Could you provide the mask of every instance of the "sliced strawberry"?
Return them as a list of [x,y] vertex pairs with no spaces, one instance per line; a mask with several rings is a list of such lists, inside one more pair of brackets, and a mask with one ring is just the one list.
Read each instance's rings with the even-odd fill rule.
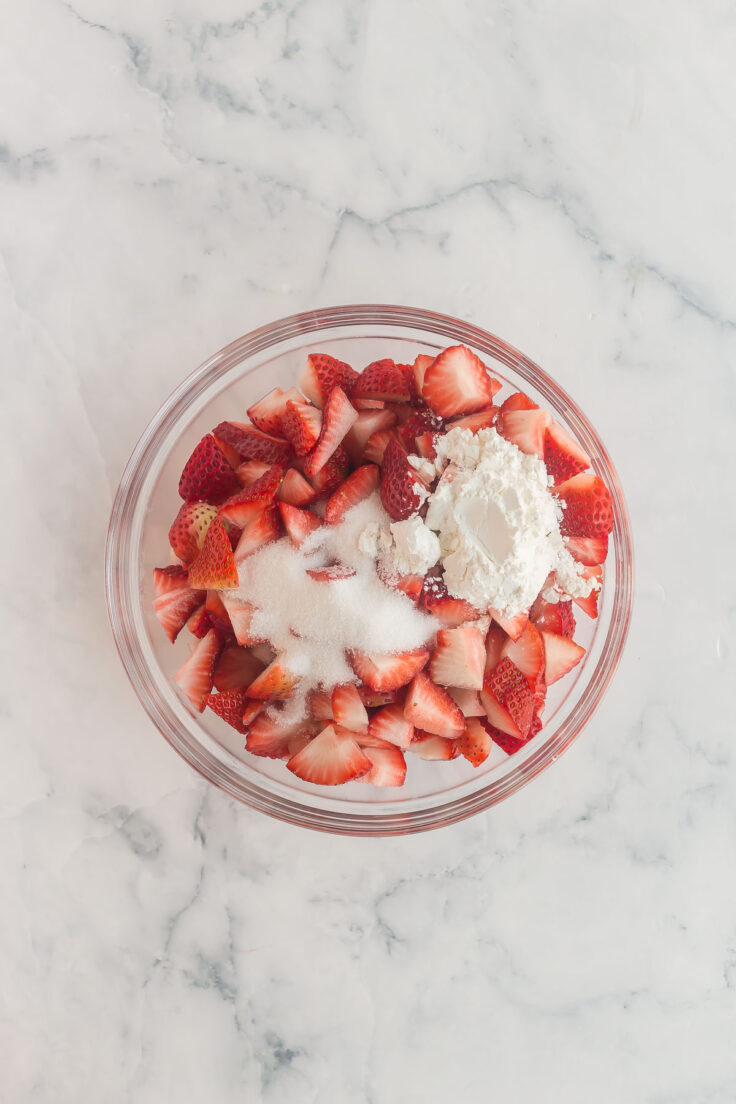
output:
[[450,686],[475,690],[482,689],[486,656],[485,641],[485,631],[477,624],[470,622],[455,628],[439,630],[437,634],[437,645],[430,661],[429,672],[431,679],[436,683],[445,687]]
[[562,482],[590,467],[591,461],[589,456],[567,432],[564,428],[553,420],[547,428],[544,444],[543,458],[549,475],[553,478],[555,484]]
[[252,484],[241,489],[238,493],[227,500],[221,507],[219,513],[220,518],[242,529],[269,504],[274,501],[284,476],[284,469],[278,465],[274,465]]
[[427,369],[434,361],[435,357],[425,354],[418,354],[411,368],[415,383],[415,388],[417,395],[421,395],[423,391],[424,381]]
[[528,738],[534,710],[534,693],[526,678],[507,656],[504,656],[492,671],[487,674],[483,689],[480,694],[489,721],[501,730],[520,739]]
[[246,460],[238,464],[236,468],[236,476],[243,487],[248,487],[253,485],[257,480],[271,469],[272,465],[260,460]]
[[492,616],[494,620],[512,640],[518,640],[526,625],[529,618],[527,612],[522,612],[510,617],[503,614],[493,609],[489,609],[488,613]]
[[429,650],[423,647],[401,653],[381,655],[373,654],[369,656],[360,652],[351,652],[348,659],[355,673],[366,686],[375,691],[391,691],[407,685],[429,660]]
[[411,415],[399,428],[398,433],[401,444],[407,452],[415,453],[417,445],[417,438],[428,432],[437,433],[443,428],[443,421],[426,406],[415,410]]
[[288,401],[281,422],[284,436],[290,441],[297,456],[306,456],[318,441],[322,425],[322,413],[320,409],[303,401]]
[[317,442],[305,459],[305,474],[310,478],[318,473],[332,456],[353,424],[357,420],[358,414],[341,388],[336,386],[330,394],[325,404],[322,428]]
[[219,424],[213,432],[228,444],[244,459],[254,459],[272,464],[287,465],[293,454],[292,445],[282,438],[266,434],[248,423],[226,421]]
[[346,436],[344,441],[344,445],[353,464],[358,465],[364,462],[364,449],[367,442],[372,435],[380,430],[391,429],[396,423],[396,416],[393,411],[384,409],[361,410],[356,420]]
[[191,615],[186,622],[186,626],[192,635],[199,639],[203,638],[210,630],[215,627],[203,602]]
[[426,732],[452,739],[459,735],[465,729],[465,719],[461,711],[447,692],[436,685],[424,671],[419,671],[415,676],[407,692],[404,704],[404,716],[416,727]]
[[242,720],[243,725],[247,728],[256,718],[264,708],[265,702],[254,699],[247,699],[246,695],[246,702],[243,713]]
[[238,452],[214,433],[212,435],[217,445],[222,452],[232,469],[236,470],[240,464],[242,459]]
[[545,656],[545,681],[548,686],[559,680],[577,665],[582,659],[585,654],[585,649],[568,638],[542,630],[541,635],[543,641]]
[[308,708],[313,718],[317,721],[326,721],[331,722],[335,719],[333,714],[332,705],[332,696],[329,691],[314,690],[309,693],[308,700]]
[[533,688],[544,667],[544,649],[540,633],[532,623],[528,622],[525,626],[523,631],[516,641],[509,639],[504,646],[503,652],[524,675]]
[[502,657],[503,649],[508,638],[507,634],[503,630],[498,624],[491,624],[486,639],[486,660],[484,672],[484,678],[498,663]]
[[263,757],[284,759],[295,753],[291,749],[295,742],[311,735],[314,730],[312,726],[302,721],[286,726],[280,725],[271,717],[261,712],[251,723],[247,733],[245,747],[250,753]]
[[433,459],[436,455],[436,443],[437,435],[429,431],[419,435],[416,439],[416,454],[425,459]]
[[290,672],[278,656],[249,685],[247,689],[248,697],[263,700],[285,700],[293,696],[299,677]]
[[351,396],[351,402],[357,411],[374,411],[384,409],[386,404],[382,401],[378,400],[355,398]]
[[342,483],[349,473],[349,461],[345,449],[339,447],[334,454],[325,464],[316,475],[309,475],[310,482],[318,496],[329,495]]
[[451,418],[484,409],[492,405],[493,396],[500,387],[499,383],[490,376],[485,366],[475,354],[464,345],[450,346],[439,354],[425,372],[422,388],[422,394],[428,406],[442,418]]
[[481,612],[466,601],[449,595],[443,580],[435,577],[429,577],[425,580],[422,599],[424,608],[438,620],[445,627],[456,627],[466,622],[475,620],[479,617]]
[[401,592],[407,596],[414,606],[418,606],[423,590],[425,580],[423,575],[416,574],[410,574],[393,578],[390,583],[391,588]]
[[498,413],[498,407],[491,406],[483,410],[457,418],[448,423],[446,427],[447,431],[457,428],[468,429],[474,433],[481,429],[494,427]]
[[277,504],[287,534],[294,545],[299,548],[309,534],[322,525],[322,519],[310,511],[296,507],[282,501]]
[[447,691],[458,706],[463,714],[467,718],[485,716],[485,711],[480,701],[479,695],[477,691],[462,688],[452,687],[448,687]]
[[574,559],[586,566],[596,566],[605,562],[608,550],[608,535],[600,537],[565,537],[565,543],[570,553]]
[[377,490],[379,484],[380,474],[379,468],[373,464],[366,464],[355,469],[351,474],[331,496],[326,504],[324,520],[329,525],[338,525],[347,511],[367,498]]
[[375,711],[371,717],[368,727],[368,734],[371,739],[388,742],[401,748],[406,749],[412,741],[414,730],[414,724],[405,717],[403,708],[401,704],[395,703],[384,706]]
[[416,730],[414,738],[408,750],[423,759],[437,761],[447,761],[458,757],[459,751],[455,740]]
[[182,505],[169,531],[169,543],[179,559],[186,564],[192,562],[196,557],[201,549],[209,525],[217,514],[217,507],[204,503],[188,503]]
[[305,507],[314,503],[318,497],[318,493],[299,471],[291,467],[286,472],[278,494],[279,499],[291,505],[299,507]]
[[263,642],[263,637],[253,632],[252,625],[254,615],[257,611],[255,606],[241,599],[231,592],[222,591],[222,601],[228,615],[236,640],[239,645],[248,647]]
[[288,761],[287,768],[300,779],[319,785],[338,785],[366,774],[372,769],[373,764],[356,742],[345,730],[338,731],[332,726],[327,726],[299,752]]
[[321,568],[307,569],[306,573],[314,580],[321,583],[331,583],[351,578],[356,574],[355,570],[348,565],[340,563],[333,563]]
[[547,429],[551,421],[551,416],[548,411],[538,408],[528,410],[524,409],[507,411],[499,415],[496,421],[497,432],[508,441],[515,445],[524,453],[543,458],[545,441]]
[[358,687],[358,692],[364,704],[368,708],[376,708],[397,701],[401,696],[401,688],[388,691],[380,691],[374,690],[365,685],[361,684]]
[[198,444],[187,461],[182,472],[179,483],[179,496],[187,502],[202,500],[218,502],[238,489],[238,483],[231,466],[212,435],[208,433]]
[[183,692],[199,712],[203,712],[209,695],[212,690],[214,668],[222,646],[221,638],[213,628],[197,644],[193,652],[173,677]]
[[465,731],[455,740],[458,750],[472,765],[476,767],[486,760],[492,748],[492,740],[485,727],[477,718],[467,719]]
[[240,564],[248,556],[281,536],[281,524],[279,511],[277,505],[272,503],[264,508],[251,519],[245,526],[234,553],[235,563]]
[[222,589],[238,587],[239,581],[232,549],[228,535],[221,520],[217,517],[208,528],[202,548],[190,566],[189,581],[193,587],[201,589]]
[[255,678],[263,672],[264,664],[259,660],[247,649],[238,645],[231,644],[224,648],[214,669],[213,682],[216,689],[223,692],[234,689],[243,690],[252,683]]
[[595,619],[598,615],[598,602],[600,591],[600,585],[602,581],[602,567],[598,565],[593,567],[588,567],[583,570],[584,577],[588,579],[594,579],[597,585],[591,591],[589,595],[584,598],[577,597],[573,598],[574,603],[590,617]]
[[350,398],[355,398],[409,403],[411,396],[409,385],[401,369],[390,359],[383,359],[371,363],[362,371],[354,382],[350,390]]
[[548,602],[540,595],[536,600],[530,611],[530,619],[539,631],[544,630],[571,638],[574,634],[575,626],[575,620],[570,601],[562,601],[555,603]]
[[395,429],[387,429],[383,430],[379,430],[372,434],[366,443],[364,450],[364,456],[365,460],[373,464],[382,465],[387,447],[391,441],[398,442],[398,437]]
[[180,631],[192,616],[204,604],[205,596],[202,590],[197,590],[190,587],[188,573],[180,565],[154,569],[154,585],[156,596],[154,600],[154,612],[172,643],[175,641]]
[[564,515],[561,530],[566,536],[579,537],[605,537],[610,533],[613,527],[612,505],[609,493],[603,481],[592,472],[584,472],[573,477],[558,485],[554,492],[563,506]]
[[224,639],[232,636],[233,630],[227,610],[222,600],[220,593],[217,589],[211,589],[207,591],[205,606],[213,627],[217,630]]
[[242,735],[247,729],[243,723],[243,713],[248,700],[243,690],[239,689],[229,689],[217,694],[210,693],[207,697],[206,705]]
[[322,408],[334,387],[338,386],[348,393],[359,374],[349,365],[325,354],[310,354],[300,379],[301,391],[317,406]]
[[383,458],[380,489],[382,503],[387,513],[395,520],[403,520],[416,513],[420,505],[420,499],[415,490],[416,473],[409,464],[405,453],[397,441],[393,440],[388,442]]
[[371,770],[360,780],[379,787],[403,786],[406,774],[406,761],[400,749],[396,747],[388,748],[364,747],[364,754],[372,763]]
[[[494,726],[486,720],[480,721],[486,732],[495,744],[503,750],[507,755],[511,756],[525,746],[528,741],[517,738],[502,731]],[[529,739],[533,733],[531,733]]]
[[352,682],[333,687],[331,698],[332,716],[339,725],[356,733],[365,733],[368,728],[369,719],[366,708],[360,697],[356,686]]
[[532,410],[539,409],[538,404],[534,403],[528,396],[520,392],[516,392],[506,398],[499,408],[499,413],[506,413],[507,411],[526,410]]
[[277,387],[270,392],[260,401],[248,408],[247,413],[253,424],[264,433],[277,437],[284,437],[281,420],[289,401],[301,402],[303,397],[295,387],[290,387],[286,392]]

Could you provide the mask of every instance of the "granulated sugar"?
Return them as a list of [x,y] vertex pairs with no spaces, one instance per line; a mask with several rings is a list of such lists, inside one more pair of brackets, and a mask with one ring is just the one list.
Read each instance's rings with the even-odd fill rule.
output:
[[[349,511],[340,525],[316,530],[298,550],[287,538],[271,543],[245,559],[239,566],[240,587],[237,596],[257,607],[251,630],[267,639],[287,669],[300,676],[296,695],[282,714],[285,723],[298,719],[305,713],[305,697],[309,690],[357,680],[347,660],[346,651],[355,650],[371,653],[400,652],[417,648],[431,639],[438,626],[432,617],[416,609],[405,595],[387,588],[377,577],[375,559],[359,547],[359,536],[369,525],[385,529],[390,521],[375,494]],[[316,581],[306,574],[307,569],[319,568],[335,562],[351,566],[357,574],[349,578],[324,582]]]

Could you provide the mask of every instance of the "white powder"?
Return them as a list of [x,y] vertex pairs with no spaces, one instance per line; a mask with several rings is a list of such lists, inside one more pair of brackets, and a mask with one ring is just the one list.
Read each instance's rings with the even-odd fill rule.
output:
[[440,542],[436,534],[426,526],[417,514],[408,519],[392,523],[389,527],[394,545],[391,555],[394,567],[401,574],[424,574],[439,561],[441,550]]
[[[290,671],[301,676],[295,697],[277,718],[289,724],[305,715],[305,698],[309,690],[318,687],[328,689],[339,683],[357,681],[344,653],[351,649],[380,654],[414,649],[429,641],[438,627],[433,618],[416,609],[406,596],[385,586],[377,576],[374,552],[361,547],[363,531],[387,532],[389,521],[377,493],[347,512],[340,525],[315,530],[298,550],[285,538],[264,547],[240,563],[238,596],[257,607],[251,630],[267,639]],[[349,565],[357,573],[351,577],[322,583],[308,576],[305,571],[336,562]]]
[[442,475],[430,499],[425,524],[438,533],[445,584],[449,592],[481,609],[494,608],[510,617],[528,609],[553,571],[558,590],[573,597],[586,597],[593,588],[565,546],[560,533],[561,508],[549,488],[547,471],[541,459],[525,454],[489,427],[475,433],[458,427],[436,441],[436,471]]

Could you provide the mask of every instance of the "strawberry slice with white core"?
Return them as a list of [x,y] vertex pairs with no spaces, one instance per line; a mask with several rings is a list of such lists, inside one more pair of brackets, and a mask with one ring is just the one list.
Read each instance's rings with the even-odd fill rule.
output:
[[420,671],[414,678],[407,692],[404,704],[404,716],[417,728],[429,733],[452,739],[464,732],[465,718],[456,704],[446,691],[435,684],[424,671]]
[[582,659],[585,654],[585,649],[573,641],[563,636],[548,632],[543,630],[540,634],[544,645],[545,663],[544,678],[548,686],[556,682],[576,666]]
[[357,419],[344,439],[344,445],[353,464],[358,465],[364,461],[364,450],[367,442],[374,433],[392,428],[396,423],[396,416],[394,411],[383,409],[359,411]]
[[324,520],[329,525],[338,525],[347,511],[367,498],[377,490],[380,478],[380,470],[375,464],[366,464],[355,469],[351,474],[331,496],[326,505]]
[[381,500],[385,510],[394,521],[404,520],[417,512],[421,503],[415,488],[417,477],[413,468],[409,465],[406,454],[396,440],[389,440],[382,458],[380,492]]
[[291,467],[286,472],[278,493],[278,498],[291,505],[299,507],[305,507],[314,503],[318,497],[318,493],[299,471]]
[[331,698],[331,706],[332,716],[337,724],[356,733],[364,733],[368,731],[369,718],[366,708],[361,699],[355,684],[347,683],[333,687]]
[[414,724],[405,717],[402,705],[395,703],[384,706],[375,711],[371,717],[368,727],[368,736],[372,739],[380,742],[384,741],[404,749],[408,748],[412,740],[414,732]]
[[242,529],[250,520],[261,512],[264,507],[274,501],[284,476],[284,469],[277,464],[271,467],[252,484],[241,489],[238,493],[227,500],[220,508],[219,517]]
[[189,575],[189,582],[192,587],[202,589],[224,589],[237,587],[239,581],[230,540],[223,524],[219,518],[215,518],[208,528],[202,548],[190,566]]
[[325,728],[299,752],[288,761],[287,766],[290,771],[303,780],[319,785],[339,785],[368,773],[373,767],[372,761],[345,730],[338,731],[331,725]]
[[475,718],[470,718],[467,722],[465,730],[456,740],[457,749],[472,765],[476,767],[486,760],[492,749],[493,741],[481,722]]
[[289,401],[301,402],[303,398],[301,394],[294,386],[285,391],[277,387],[270,392],[261,400],[247,409],[247,414],[251,421],[258,429],[267,434],[278,437],[283,435],[281,420],[283,414]]
[[216,694],[210,693],[206,700],[206,705],[211,709],[223,720],[230,725],[237,731],[242,734],[246,731],[243,721],[243,713],[247,700],[244,693],[241,689],[228,689]]
[[413,741],[407,750],[425,760],[442,761],[447,761],[457,758],[459,753],[455,740],[424,732],[417,732]]
[[364,450],[364,456],[365,460],[373,464],[382,465],[387,447],[392,440],[398,443],[398,437],[395,429],[385,429],[374,432],[366,443]]
[[263,433],[250,424],[230,421],[225,421],[217,426],[214,433],[231,447],[244,459],[254,459],[273,464],[287,465],[293,454],[292,444],[282,438]]
[[415,387],[418,394],[422,395],[426,371],[433,362],[435,358],[429,355],[423,354],[418,354],[411,368],[415,383]]
[[220,635],[212,628],[198,643],[191,655],[173,677],[183,692],[198,711],[203,713],[208,695],[212,692],[214,668],[222,646]]
[[317,442],[305,459],[305,474],[309,477],[316,475],[333,455],[352,426],[358,418],[358,414],[341,388],[336,386],[329,396],[324,408],[322,428]]
[[437,414],[445,419],[476,412],[492,405],[493,396],[500,387],[499,383],[491,377],[482,361],[465,345],[450,346],[439,354],[425,372],[421,391],[426,404]]
[[553,479],[554,484],[558,484],[583,471],[592,465],[590,457],[565,429],[553,420],[547,428],[544,444],[543,457],[548,473]]
[[300,457],[305,456],[316,444],[321,431],[323,418],[321,410],[314,406],[303,401],[289,401],[286,405],[281,421],[283,435],[290,441],[294,449],[295,454]]
[[214,669],[213,682],[216,689],[222,692],[233,689],[244,689],[252,683],[262,672],[265,665],[259,660],[247,649],[238,645],[228,645],[222,652]]
[[260,460],[246,460],[238,464],[235,471],[236,476],[243,487],[250,487],[262,476],[272,468],[272,465]]
[[246,749],[253,754],[270,758],[286,758],[295,753],[291,748],[295,740],[302,738],[307,738],[313,734],[315,728],[302,721],[286,726],[279,725],[276,721],[265,713],[260,713],[251,723],[246,736]]
[[332,694],[328,691],[318,690],[314,690],[309,693],[308,700],[308,709],[313,718],[318,721],[326,721],[331,722],[335,719],[332,708]]
[[286,532],[292,543],[299,548],[306,538],[316,529],[322,526],[322,519],[311,511],[293,506],[280,500],[278,507]]
[[403,786],[406,774],[406,762],[404,756],[399,748],[395,747],[389,748],[363,747],[364,755],[372,762],[371,770],[361,778],[361,781],[380,787]]
[[509,410],[499,415],[496,421],[497,432],[508,441],[515,445],[524,453],[543,458],[546,435],[551,419],[549,412],[539,408],[529,410]]
[[503,652],[525,676],[533,687],[544,668],[545,663],[543,643],[539,631],[532,623],[528,622],[520,636],[516,641],[510,639],[504,644]]
[[448,423],[446,427],[447,431],[457,428],[464,429],[468,429],[474,433],[481,429],[494,427],[498,413],[498,407],[492,406],[486,409],[467,415],[457,418]]
[[577,606],[585,612],[590,617],[595,619],[598,615],[598,602],[602,578],[602,574],[603,570],[601,565],[590,567],[583,568],[583,576],[587,579],[593,579],[596,585],[586,597],[574,597],[573,600]]
[[244,601],[231,592],[223,591],[222,596],[223,604],[227,612],[238,645],[249,647],[255,644],[264,643],[264,638],[256,633],[252,629],[253,618],[257,611],[255,606],[248,602]]
[[528,738],[534,710],[534,693],[526,678],[508,657],[504,656],[494,669],[487,674],[483,690],[479,693],[489,721],[502,731],[521,739]]
[[477,717],[485,717],[485,711],[480,701],[479,693],[477,691],[454,687],[447,687],[447,691],[458,706],[463,714],[466,718]]
[[334,387],[339,385],[346,393],[350,390],[358,376],[357,372],[348,364],[326,354],[310,354],[299,381],[301,389],[305,396],[318,407],[322,408]]
[[389,691],[396,690],[408,684],[414,677],[428,662],[430,653],[428,648],[423,647],[397,654],[369,655],[355,651],[348,656],[348,660],[359,679],[373,691]]
[[561,530],[565,536],[606,538],[613,528],[613,518],[612,505],[609,493],[601,478],[590,471],[576,475],[555,487],[554,492],[563,506],[563,519]]
[[499,409],[500,413],[517,410],[532,410],[539,409],[538,404],[534,403],[528,396],[520,392],[516,392],[507,397],[501,405]]
[[385,359],[370,363],[360,374],[353,384],[350,390],[350,398],[367,399],[406,403],[410,401],[411,395],[408,383],[403,373],[393,360]]
[[237,544],[234,554],[236,565],[240,565],[246,557],[281,536],[281,526],[280,515],[276,504],[271,503],[254,516],[245,526]]
[[212,435],[208,433],[197,445],[184,466],[179,483],[179,496],[187,502],[195,502],[199,500],[218,502],[234,492],[239,486],[232,467]]
[[154,569],[154,586],[156,594],[154,601],[154,610],[158,619],[173,644],[180,631],[205,600],[204,591],[190,588],[187,572],[180,565]]
[[463,599],[456,598],[448,594],[446,587],[442,579],[429,576],[425,581],[422,598],[424,608],[438,620],[445,627],[457,627],[468,621],[478,620],[482,612]]
[[199,501],[198,503],[184,503],[180,509],[169,531],[169,542],[176,555],[183,563],[187,564],[193,561],[201,549],[208,529],[212,521],[217,515],[217,507]]
[[575,560],[586,566],[596,566],[605,562],[608,550],[608,535],[600,537],[565,537],[565,543],[568,550]]
[[429,672],[431,679],[439,685],[478,690],[482,689],[486,657],[485,640],[485,631],[477,624],[470,622],[455,628],[439,630],[437,634],[437,645],[430,661]]
[[281,658],[277,656],[247,688],[247,693],[250,698],[256,698],[260,700],[279,701],[291,698],[299,681],[299,677],[288,670]]
[[492,616],[494,620],[512,640],[517,640],[523,631],[528,621],[529,617],[528,612],[524,611],[512,616],[505,615],[500,612],[490,608],[487,612]]

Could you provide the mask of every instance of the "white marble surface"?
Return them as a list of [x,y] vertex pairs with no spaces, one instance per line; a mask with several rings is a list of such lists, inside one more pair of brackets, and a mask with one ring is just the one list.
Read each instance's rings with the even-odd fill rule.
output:
[[[0,9],[0,348],[3,487],[0,832],[0,1099],[9,1104],[199,1104],[425,1104],[495,1100],[551,1104],[731,1104],[736,1098],[736,761],[734,750],[736,302],[734,175],[736,7],[728,0],[580,4],[579,0],[263,0],[23,0]],[[118,475],[144,423],[174,385],[207,355],[251,327],[314,305],[370,300],[424,305],[472,319],[522,347],[575,394],[610,446],[629,497],[638,554],[637,608],[627,655],[604,705],[582,739],[543,779],[494,811],[448,830],[397,841],[356,841],[301,832],[248,812],[200,782],[155,733],[126,682],[105,619],[102,570],[105,525]]]

